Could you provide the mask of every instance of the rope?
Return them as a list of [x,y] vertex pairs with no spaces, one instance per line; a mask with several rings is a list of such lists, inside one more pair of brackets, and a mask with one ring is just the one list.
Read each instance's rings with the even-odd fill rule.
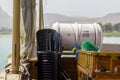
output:
[[[25,79],[26,80],[31,80],[29,79],[30,75],[30,74],[27,67],[22,64],[19,65],[24,68],[24,72],[20,71],[19,72],[23,74]],[[9,70],[11,69],[6,69],[5,72],[5,80],[7,80],[7,74],[12,71]],[[8,64],[4,67],[6,68],[12,65],[10,64],[12,63]]]
[[75,41],[75,44],[77,44],[77,41],[75,32],[73,26],[71,26],[72,28],[73,33]]
[[82,30],[82,25],[81,23],[81,28],[80,30],[78,25],[78,43],[79,43],[81,39],[80,40],[81,36]]

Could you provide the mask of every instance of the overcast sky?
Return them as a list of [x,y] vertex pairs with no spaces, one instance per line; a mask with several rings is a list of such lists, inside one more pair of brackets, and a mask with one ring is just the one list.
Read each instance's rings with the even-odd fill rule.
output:
[[[100,17],[105,15],[109,13],[113,13],[120,12],[120,0],[43,0],[45,1],[44,6],[45,4],[44,9],[45,7],[44,12],[47,13],[58,13],[69,16],[77,16],[92,17]],[[7,12],[8,14],[12,15],[12,1],[14,0],[0,0],[0,4],[3,10]]]

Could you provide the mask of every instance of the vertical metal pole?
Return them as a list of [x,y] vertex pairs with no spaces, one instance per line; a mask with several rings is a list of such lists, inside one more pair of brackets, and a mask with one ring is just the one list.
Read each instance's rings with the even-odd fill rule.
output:
[[19,72],[20,58],[20,0],[13,0],[13,27],[12,40],[12,72],[13,74],[17,74]]
[[39,30],[44,28],[44,21],[43,18],[44,20],[43,15],[43,0],[39,0]]

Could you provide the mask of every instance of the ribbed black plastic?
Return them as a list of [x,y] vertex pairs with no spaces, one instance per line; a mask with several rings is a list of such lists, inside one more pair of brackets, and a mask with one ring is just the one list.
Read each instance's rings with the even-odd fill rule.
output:
[[50,52],[46,52],[48,53],[42,53],[38,54],[38,80],[57,80],[57,75],[58,71],[57,66],[57,60],[56,55],[57,57],[56,53]]
[[56,46],[57,40],[56,41],[57,37],[57,32],[55,30],[49,29],[42,29],[44,30],[39,30],[37,33],[37,50],[40,51],[55,51],[56,50]]
[[58,65],[58,73],[57,80],[62,80],[61,75],[61,69],[62,71],[61,66],[61,60],[62,48],[62,37],[60,33],[57,33],[57,53]]
[[37,48],[38,54],[37,52],[38,58],[38,80],[61,80],[61,75],[60,77],[61,73],[60,75],[61,71],[61,54],[62,50],[61,52],[62,40],[61,42],[62,38],[61,35],[54,30],[50,29],[42,29],[44,30],[39,30],[37,33]]

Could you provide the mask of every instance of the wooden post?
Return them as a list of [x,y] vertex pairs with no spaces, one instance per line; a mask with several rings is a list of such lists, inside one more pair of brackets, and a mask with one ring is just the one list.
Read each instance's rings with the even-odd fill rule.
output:
[[44,28],[44,21],[43,18],[44,20],[43,15],[43,0],[39,0],[39,30]]
[[20,60],[20,0],[13,0],[13,27],[12,40],[12,72],[13,74],[17,74],[19,72]]

